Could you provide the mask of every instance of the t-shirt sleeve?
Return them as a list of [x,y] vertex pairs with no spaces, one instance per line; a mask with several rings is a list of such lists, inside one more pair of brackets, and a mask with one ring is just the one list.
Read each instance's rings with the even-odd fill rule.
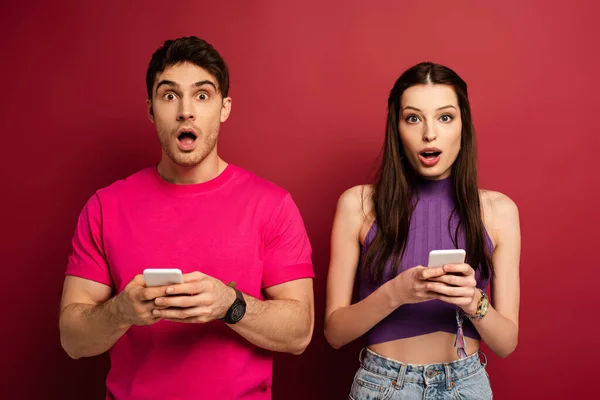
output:
[[71,275],[91,280],[111,286],[113,286],[104,250],[102,235],[102,208],[97,193],[88,200],[79,216],[72,242],[72,249],[69,257],[66,271],[66,275]]
[[300,212],[289,193],[288,193],[281,204],[270,219],[266,227],[265,242],[264,270],[262,282],[263,288],[302,278],[313,278],[312,249]]

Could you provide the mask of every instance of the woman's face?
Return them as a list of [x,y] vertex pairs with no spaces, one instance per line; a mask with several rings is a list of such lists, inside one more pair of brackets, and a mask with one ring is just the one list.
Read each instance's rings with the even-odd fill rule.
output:
[[398,127],[402,144],[407,158],[413,168],[418,174],[427,179],[434,180],[443,179],[450,176],[451,168],[459,153],[461,144],[462,121],[457,96],[452,86],[437,84],[424,84],[410,87],[404,91],[401,97],[399,123]]

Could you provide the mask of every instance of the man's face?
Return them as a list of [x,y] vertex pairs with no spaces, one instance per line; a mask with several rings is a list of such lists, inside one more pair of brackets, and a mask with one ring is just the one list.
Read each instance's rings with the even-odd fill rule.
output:
[[165,154],[171,162],[180,167],[192,167],[199,164],[208,156],[216,152],[216,146],[220,125],[227,120],[231,107],[231,99],[222,97],[215,77],[202,68],[190,63],[181,63],[166,68],[162,73],[157,74],[152,93],[152,99],[147,100],[148,114],[150,119],[156,126],[165,161]]

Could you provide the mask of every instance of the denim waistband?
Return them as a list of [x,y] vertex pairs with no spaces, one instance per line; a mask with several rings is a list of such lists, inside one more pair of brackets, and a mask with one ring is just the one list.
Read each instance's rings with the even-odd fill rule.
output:
[[[369,372],[390,378],[395,380],[394,384],[401,387],[404,382],[413,382],[428,385],[443,383],[449,388],[454,386],[454,381],[473,374],[484,368],[487,363],[486,355],[480,351],[462,359],[446,363],[430,364],[409,364],[397,361],[383,356],[365,347],[361,352],[359,358],[362,367]],[[483,358],[483,362],[479,359],[480,352]]]

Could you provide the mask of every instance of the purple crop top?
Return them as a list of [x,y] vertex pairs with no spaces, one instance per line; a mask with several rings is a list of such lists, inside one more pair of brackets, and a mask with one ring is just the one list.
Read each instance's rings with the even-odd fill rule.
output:
[[[448,221],[454,207],[451,177],[437,181],[424,181],[418,188],[420,198],[412,216],[406,249],[397,273],[418,265],[427,266],[429,251],[439,249],[454,249],[451,233],[454,233],[458,219],[454,215],[450,231],[448,227]],[[456,306],[437,300],[432,300],[426,302],[402,305],[366,333],[368,345],[440,331],[456,333],[457,327],[455,316]],[[359,267],[358,278],[359,299],[364,299],[380,286],[361,279]],[[463,326],[465,336],[479,340],[480,336],[470,321],[465,318]],[[366,236],[362,250],[361,263],[367,247],[373,239],[377,228],[375,221]],[[480,273],[476,271],[477,287],[485,290],[490,279],[483,280]],[[388,262],[384,276],[385,281],[390,279],[392,263]],[[491,253],[493,245],[486,230],[486,242]],[[464,236],[459,234],[458,243],[460,248],[464,248]]]

